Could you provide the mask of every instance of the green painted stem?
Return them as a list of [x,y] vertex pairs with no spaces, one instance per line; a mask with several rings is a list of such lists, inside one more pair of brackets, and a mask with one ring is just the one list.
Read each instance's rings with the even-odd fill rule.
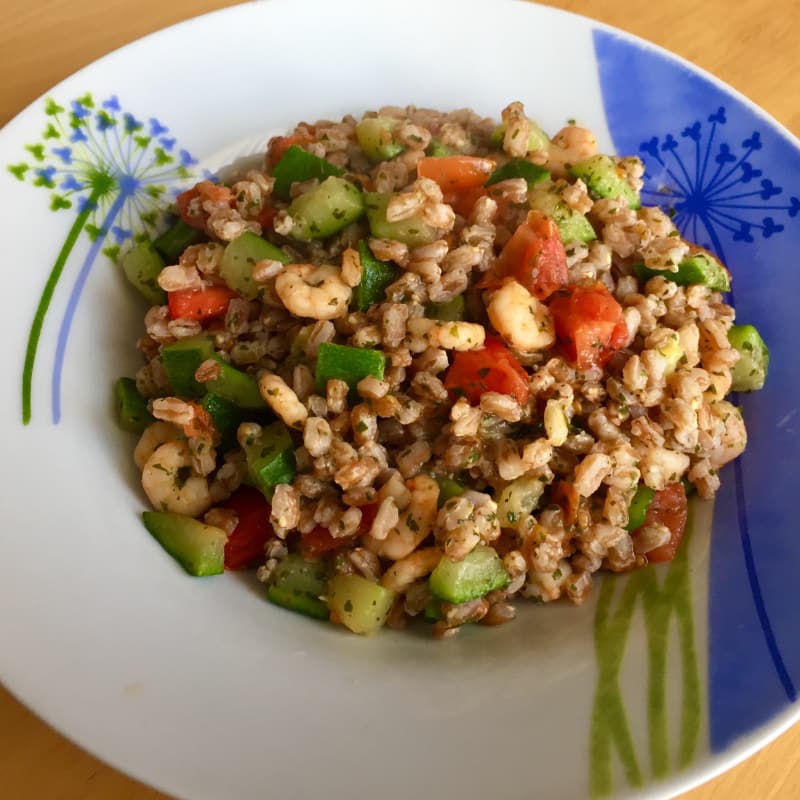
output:
[[30,330],[27,343],[22,378],[22,422],[26,425],[30,422],[31,414],[32,378],[38,346],[45,319],[57,285],[70,254],[92,212],[101,193],[97,191],[90,195],[84,208],[77,216],[69,231],[51,271],[39,300]]

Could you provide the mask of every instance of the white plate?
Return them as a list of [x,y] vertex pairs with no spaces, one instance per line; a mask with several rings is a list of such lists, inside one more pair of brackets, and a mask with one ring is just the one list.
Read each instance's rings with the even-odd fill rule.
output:
[[[799,551],[789,501],[798,491],[797,359],[784,332],[793,330],[799,272],[790,266],[798,249],[800,158],[797,140],[747,101],[708,75],[645,43],[582,18],[523,3],[409,0],[391,17],[380,3],[273,0],[229,9],[179,25],[125,47],[66,80],[12,121],[0,135],[7,222],[5,292],[14,302],[1,319],[9,369],[0,397],[4,442],[0,622],[0,666],[4,683],[37,713],[99,757],[171,793],[190,798],[331,797],[560,798],[605,794],[667,796],[723,770],[798,717],[795,688],[800,680],[800,624],[793,612]],[[338,116],[390,103],[411,103],[444,109],[469,106],[494,117],[512,99],[521,99],[546,129],[556,130],[572,117],[597,132],[602,149],[644,154],[651,198],[675,206],[682,229],[724,256],[734,273],[740,318],[758,323],[773,350],[769,389],[742,400],[753,442],[745,457],[726,473],[710,540],[711,508],[699,507],[690,544],[671,567],[605,581],[585,607],[532,608],[510,627],[472,631],[439,645],[422,636],[386,633],[365,640],[270,607],[255,584],[237,575],[191,581],[145,532],[137,517],[144,503],[130,459],[131,439],[113,423],[109,395],[111,379],[136,369],[134,346],[142,312],[108,257],[127,235],[147,230],[139,215],[208,171],[261,148],[269,135],[304,119]],[[464,58],[462,42],[484,40],[487,13],[503,42],[480,58]],[[30,422],[21,400],[26,349],[30,371]],[[46,307],[38,340],[30,332],[37,307]],[[418,19],[424,16],[436,39],[420,37]],[[147,183],[164,187],[159,199],[146,194]],[[52,300],[41,301],[53,274]]]

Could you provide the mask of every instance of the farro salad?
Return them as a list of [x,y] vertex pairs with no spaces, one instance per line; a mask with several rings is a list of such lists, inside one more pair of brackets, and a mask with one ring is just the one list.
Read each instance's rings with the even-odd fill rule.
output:
[[754,326],[734,324],[729,272],[714,255],[682,237],[665,211],[640,205],[643,165],[639,158],[601,155],[592,132],[571,122],[550,139],[516,101],[503,109],[500,123],[466,110],[443,113],[409,106],[307,124],[269,142],[265,163],[225,185],[204,181],[177,197],[178,222],[155,241],[138,244],[124,256],[121,269],[150,304],[138,345],[145,362],[136,375],[115,384],[120,424],[140,434],[134,457],[153,510],[143,513],[146,529],[194,576],[254,566],[272,603],[364,633],[424,617],[437,638],[449,637],[467,622],[500,625],[514,619],[517,600],[584,602],[597,571],[623,572],[672,559],[685,532],[688,491],[711,499],[720,485],[719,470],[746,448],[746,427],[728,392],[762,388],[769,352]]

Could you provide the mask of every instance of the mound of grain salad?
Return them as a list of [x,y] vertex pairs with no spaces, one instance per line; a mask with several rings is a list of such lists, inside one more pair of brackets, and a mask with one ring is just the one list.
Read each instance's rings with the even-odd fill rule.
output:
[[740,411],[726,395],[763,386],[769,354],[755,327],[734,324],[729,273],[714,255],[682,237],[665,211],[641,205],[642,161],[600,154],[592,131],[570,123],[550,139],[516,101],[503,109],[500,123],[466,110],[443,113],[409,106],[307,124],[269,142],[265,164],[222,185],[204,181],[177,197],[179,222],[153,242],[138,244],[121,261],[126,276],[150,303],[138,347],[145,361],[135,377],[116,382],[120,424],[141,434],[134,454],[152,510],[143,514],[147,530],[194,576],[254,566],[272,603],[364,633],[425,618],[438,639],[469,623],[499,625],[514,619],[517,600],[584,602],[597,571],[623,572],[672,559],[685,532],[688,491],[710,499],[720,486],[719,469],[744,451],[747,435]]

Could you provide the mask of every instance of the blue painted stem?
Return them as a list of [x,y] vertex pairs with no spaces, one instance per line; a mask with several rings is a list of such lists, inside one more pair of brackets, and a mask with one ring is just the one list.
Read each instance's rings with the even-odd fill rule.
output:
[[57,341],[52,383],[52,414],[54,424],[58,424],[61,417],[61,389],[62,373],[68,338],[80,298],[91,270],[116,217],[129,199],[134,189],[123,189],[113,203],[101,225],[101,232],[93,243],[86,257],[70,294],[65,312],[60,327]]

